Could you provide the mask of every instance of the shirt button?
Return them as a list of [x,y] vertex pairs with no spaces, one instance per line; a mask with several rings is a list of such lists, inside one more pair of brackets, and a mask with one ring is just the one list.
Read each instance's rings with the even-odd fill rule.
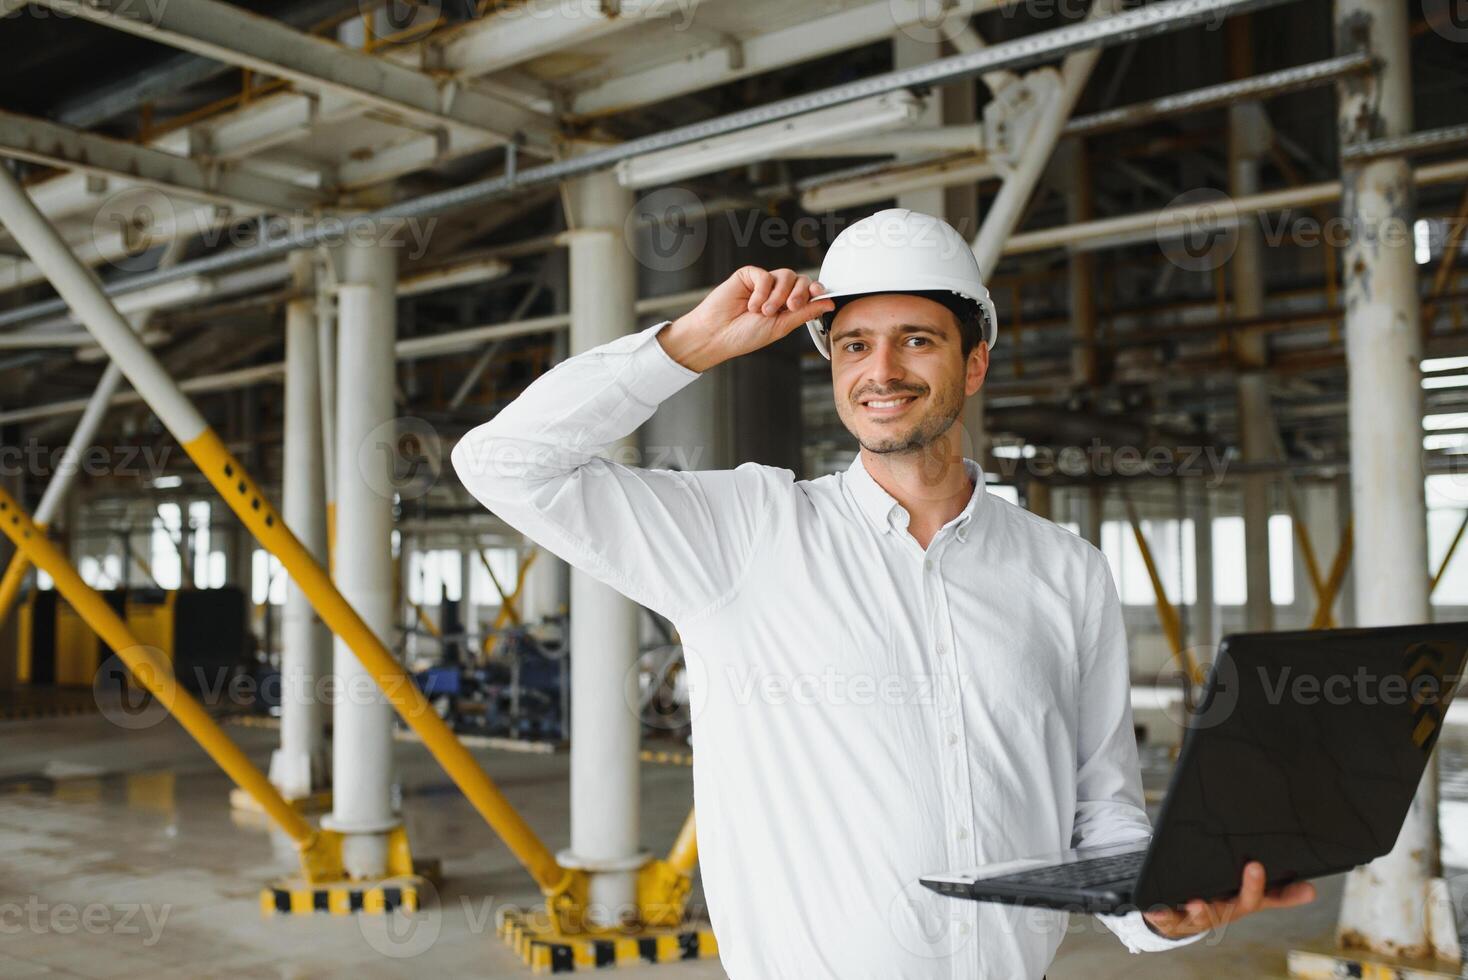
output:
[[960,827],[957,832],[957,838],[961,840],[966,840],[968,837],[968,829]]
[[947,652],[948,652],[946,644],[940,641],[936,646],[936,651],[939,656],[946,656]]
[[967,923],[960,923],[960,933],[966,935],[971,931],[971,926]]
[[956,745],[959,739],[957,735],[953,733],[949,733],[947,737],[947,743],[950,745]]

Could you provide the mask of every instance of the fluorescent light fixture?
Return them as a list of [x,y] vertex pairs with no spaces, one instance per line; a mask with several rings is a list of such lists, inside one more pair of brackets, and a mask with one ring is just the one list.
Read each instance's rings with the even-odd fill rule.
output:
[[466,262],[409,276],[400,281],[397,290],[397,296],[413,296],[459,286],[495,280],[507,275],[512,267],[503,260],[490,258]]
[[636,189],[656,186],[757,161],[780,157],[782,152],[818,143],[832,143],[873,132],[916,124],[923,111],[923,101],[908,91],[899,91],[813,112],[674,148],[656,151],[620,162],[615,169],[622,186]]
[[1442,389],[1462,387],[1468,387],[1468,374],[1457,374],[1459,375],[1435,376],[1422,379],[1422,388],[1427,389]]
[[997,171],[985,155],[964,154],[919,164],[894,163],[880,170],[808,184],[801,196],[802,207],[809,212],[816,213],[853,207],[891,198],[910,191],[974,183],[998,177]]
[[180,487],[183,482],[181,476],[173,475],[157,477],[153,480],[151,486],[156,489],[172,489]]
[[1468,356],[1445,357],[1424,359],[1420,363],[1421,370],[1425,373],[1429,373],[1459,369],[1468,369]]
[[1424,428],[1429,431],[1447,429],[1468,428],[1468,413],[1444,413],[1442,414],[1434,414],[1425,416],[1423,420]]
[[1426,219],[1418,219],[1413,225],[1414,237],[1414,254],[1416,263],[1420,265],[1427,264],[1431,259],[1431,229]]
[[1423,436],[1423,449],[1428,450],[1437,450],[1460,451],[1468,448],[1468,435],[1461,433],[1434,433]]

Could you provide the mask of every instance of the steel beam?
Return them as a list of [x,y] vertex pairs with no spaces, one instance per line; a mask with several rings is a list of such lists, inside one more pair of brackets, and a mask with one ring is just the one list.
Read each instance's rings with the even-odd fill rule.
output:
[[219,204],[249,206],[278,212],[310,208],[321,201],[320,193],[248,172],[235,166],[217,166],[206,160],[178,156],[129,142],[75,130],[59,124],[0,110],[0,155],[97,176],[115,178]]
[[[623,159],[716,136],[901,89],[946,84],[997,69],[1028,67],[1072,52],[1108,46],[1299,0],[1169,0],[1106,18],[1075,24],[907,69],[880,75],[637,139],[586,154],[501,175],[385,207],[364,216],[365,220],[424,217],[480,204],[520,192],[526,187],[564,180],[610,168]],[[327,241],[338,229],[316,224],[260,246],[220,253],[185,263],[172,272],[153,272],[109,283],[105,291],[113,296],[165,280],[257,262]],[[0,315],[0,326],[56,311],[63,305],[42,303]],[[216,0],[188,0],[186,5],[208,2],[218,5]]]
[[517,131],[541,130],[545,120],[516,104],[486,95],[458,83],[445,83],[433,77],[311,35],[220,0],[170,0],[166,3],[139,5],[127,0],[91,0],[83,5],[70,0],[32,0],[37,3],[93,23],[291,82],[309,91],[337,93],[415,123],[466,128],[500,142],[513,142]]

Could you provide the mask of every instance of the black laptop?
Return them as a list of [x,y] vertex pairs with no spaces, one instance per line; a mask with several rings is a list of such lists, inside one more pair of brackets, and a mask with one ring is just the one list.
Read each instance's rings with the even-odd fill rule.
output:
[[1194,898],[1213,900],[1236,894],[1247,861],[1262,861],[1271,887],[1348,870],[1390,852],[1400,831],[1462,672],[1468,640],[1468,622],[1365,629],[1244,634],[1226,637],[1194,711],[1150,843],[1063,852],[922,877],[927,888],[955,897],[1095,914],[1182,905]]

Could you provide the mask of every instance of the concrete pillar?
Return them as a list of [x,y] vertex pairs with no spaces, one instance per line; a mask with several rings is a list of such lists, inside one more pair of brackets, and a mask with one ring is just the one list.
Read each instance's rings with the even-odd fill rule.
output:
[[1104,518],[1105,487],[1101,484],[1093,484],[1076,490],[1082,505],[1078,508],[1077,519],[1080,536],[1099,549],[1102,543],[1102,526]]
[[[1097,316],[1096,310],[1093,254],[1078,248],[1070,253],[1068,263],[1068,287],[1072,331],[1075,342],[1071,355],[1072,384],[1083,390],[1098,384],[1098,357],[1095,345]],[[1093,217],[1092,183],[1087,148],[1083,138],[1068,138],[1057,145],[1057,162],[1065,195],[1068,221],[1072,223],[1087,221]]]
[[[1243,477],[1242,490],[1245,537],[1246,594],[1246,629],[1264,632],[1275,628],[1270,580],[1269,532],[1271,476],[1257,472]],[[1273,422],[1269,399],[1265,335],[1247,330],[1239,335],[1236,355],[1240,372],[1237,384],[1238,416],[1241,456],[1245,463],[1263,463],[1274,458]],[[1235,197],[1259,192],[1261,158],[1268,152],[1270,139],[1268,122],[1257,102],[1242,102],[1229,107],[1229,164],[1230,194]],[[1239,224],[1237,246],[1230,260],[1234,316],[1245,319],[1257,318],[1263,313],[1264,289],[1261,234],[1258,222],[1250,220]],[[1230,71],[1238,79],[1252,73],[1248,18],[1238,18],[1227,22]]]
[[[337,587],[382,642],[391,646],[394,620],[391,552],[393,469],[392,454],[371,443],[386,442],[385,427],[394,417],[396,252],[383,246],[348,244],[339,253],[337,376],[352,382],[339,384],[336,418],[337,527],[334,568]],[[333,709],[333,811],[322,825],[346,834],[342,852],[349,875],[361,878],[381,876],[386,868],[388,833],[400,823],[391,804],[393,710],[349,648],[338,639],[333,652],[338,694]]]
[[[472,575],[479,560],[476,556],[476,545],[460,550],[460,621],[466,634],[466,639],[461,647],[467,652],[470,647],[467,637],[468,634],[477,634],[476,613],[473,602]],[[513,583],[505,584],[505,588],[513,588]]]
[[1036,515],[1048,519],[1053,519],[1053,504],[1052,489],[1049,484],[1039,480],[1030,479],[1026,486],[1026,504],[1028,509]]
[[[282,617],[281,656],[281,740],[270,761],[270,779],[287,799],[304,797],[330,784],[325,731],[328,703],[316,682],[330,670],[328,655],[330,633],[316,615],[303,591],[291,580]],[[288,304],[286,316],[286,359],[283,486],[283,517],[287,525],[317,561],[326,563],[325,497],[319,388],[319,353],[314,298],[298,298]],[[292,257],[299,286],[310,286],[310,256],[301,254]]]
[[[636,919],[636,871],[651,857],[640,849],[639,751],[641,722],[629,708],[629,686],[635,685],[639,614],[637,605],[582,571],[571,570],[571,847],[557,856],[563,865],[590,871],[587,916],[594,925],[613,926]],[[634,203],[632,193],[620,186],[611,172],[601,172],[568,182],[571,339],[571,354],[579,353],[634,331],[637,278],[635,259],[624,240],[623,225]],[[609,453],[626,453],[637,445],[635,435],[607,448]]]
[[[1192,489],[1192,516],[1194,529],[1195,586],[1196,600],[1191,620],[1192,629],[1191,642],[1194,647],[1213,647],[1217,642],[1213,564],[1213,548],[1212,525],[1213,518],[1212,493],[1205,484],[1199,482]],[[1198,659],[1213,659],[1209,650],[1209,655]]]
[[[1343,269],[1352,493],[1356,568],[1371,571],[1356,578],[1356,608],[1361,627],[1424,622],[1430,619],[1422,438],[1420,313],[1412,231],[1414,188],[1406,159],[1382,158],[1343,171],[1342,215],[1353,236],[1343,256]],[[1347,876],[1337,936],[1343,945],[1414,958],[1460,959],[1456,929],[1441,872],[1437,823],[1437,774],[1435,757],[1391,853]],[[1342,82],[1339,91],[1339,134],[1342,144],[1366,139],[1403,136],[1413,131],[1407,7],[1398,0],[1335,0],[1336,34],[1342,53],[1365,48],[1379,59],[1378,72]]]

